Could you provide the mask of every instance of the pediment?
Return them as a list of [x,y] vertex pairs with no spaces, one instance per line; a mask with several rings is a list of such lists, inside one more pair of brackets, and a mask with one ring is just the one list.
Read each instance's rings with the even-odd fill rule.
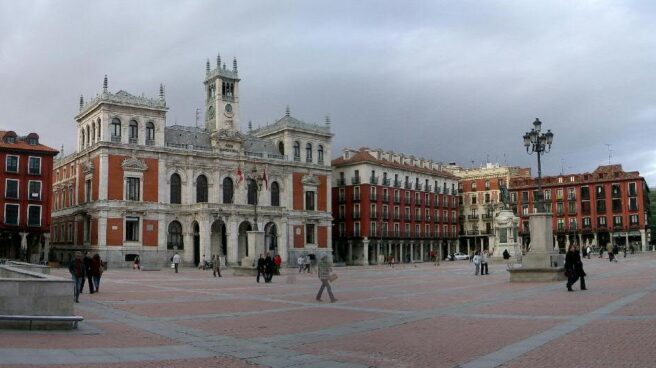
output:
[[124,159],[121,165],[124,171],[146,171],[148,168],[147,164],[142,160],[135,157],[132,157]]
[[307,174],[309,175],[305,175],[302,177],[302,181],[303,185],[314,186],[319,186],[320,183],[319,178],[311,174]]
[[80,166],[81,166],[81,171],[85,174],[89,174],[93,172],[94,170],[94,166],[92,162],[90,161],[85,161],[87,162],[83,162]]

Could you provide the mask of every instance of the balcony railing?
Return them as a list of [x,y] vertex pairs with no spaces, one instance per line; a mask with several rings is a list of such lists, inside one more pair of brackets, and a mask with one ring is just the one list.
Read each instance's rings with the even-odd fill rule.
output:
[[411,216],[409,215],[405,215],[404,218],[405,221],[409,221],[411,220]]
[[370,201],[377,201],[377,193],[375,192],[371,192],[370,195]]
[[346,180],[344,178],[341,178],[337,179],[337,185],[340,186],[345,186],[346,184]]
[[493,217],[492,214],[482,214],[483,221],[484,220],[492,220]]
[[121,141],[121,136],[111,136],[111,142],[118,143],[122,142]]
[[392,201],[396,204],[399,204],[400,202],[400,197],[394,197],[394,201]]
[[401,181],[397,180],[395,180],[394,183],[394,187],[400,188],[402,185]]
[[415,215],[414,220],[416,221],[420,221],[422,220],[422,216],[420,215]]
[[480,220],[479,219],[479,216],[475,214],[471,214],[467,215],[468,220],[473,221],[471,220],[476,221]]
[[343,194],[342,196],[338,196],[338,203],[344,203],[346,202],[345,197]]
[[391,180],[392,179],[385,179],[385,177],[382,181],[382,185],[386,186],[390,186]]
[[371,212],[369,217],[374,220],[378,218],[378,213],[376,212]]
[[389,195],[383,195],[382,200],[384,202],[389,202]]
[[371,178],[370,176],[370,180],[369,183],[372,184],[377,185],[378,183],[378,177],[376,177],[372,176]]
[[389,213],[385,212],[383,212],[382,215],[382,220],[386,221],[389,220]]
[[360,184],[361,182],[361,178],[358,176],[354,176],[356,177],[352,177],[352,184],[357,185],[355,184]]
[[623,224],[613,224],[613,228],[614,230],[623,229]]
[[432,192],[433,189],[431,185],[427,185],[425,190],[428,192]]
[[353,201],[360,201],[360,194],[358,193],[354,193],[353,196]]
[[422,199],[420,198],[416,198],[415,203],[415,205],[421,205],[422,203]]
[[393,220],[398,221],[399,221],[401,217],[400,218],[400,214],[394,214],[393,216]]
[[479,230],[467,230],[466,233],[468,235],[479,235]]
[[439,216],[435,216],[434,218],[433,216],[433,221],[434,223],[438,223],[440,222],[440,218]]
[[404,184],[405,189],[412,189],[412,184],[409,182],[405,182],[405,186]]
[[422,190],[423,185],[420,183],[415,183],[415,190]]
[[360,219],[360,212],[358,211],[354,211],[353,214],[353,219],[358,220],[356,219]]
[[132,144],[137,144],[138,140],[137,138],[132,137],[130,138],[129,139],[129,143]]
[[155,140],[151,139],[146,139],[145,144],[148,146],[153,146],[155,144]]

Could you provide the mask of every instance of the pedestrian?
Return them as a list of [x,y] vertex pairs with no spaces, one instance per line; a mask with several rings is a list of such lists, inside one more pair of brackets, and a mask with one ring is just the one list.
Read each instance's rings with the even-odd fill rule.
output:
[[140,270],[140,257],[137,255],[134,259],[133,266],[133,270]]
[[623,248],[623,258],[626,258],[627,252],[627,248],[626,244]]
[[587,258],[590,259],[591,257],[592,249],[590,245],[588,245],[587,248]]
[[260,254],[258,259],[257,262],[257,275],[256,279],[257,283],[259,283],[260,277],[261,275],[264,279],[266,283],[265,266],[265,260],[262,254]]
[[479,275],[480,266],[481,264],[481,260],[478,251],[475,251],[473,256],[472,259],[473,264],[474,262],[475,268],[475,275]]
[[215,254],[215,255],[212,256],[212,262],[213,276],[216,277],[218,273],[218,277],[221,277],[220,268],[220,256],[219,256]]
[[297,265],[299,269],[299,273],[301,273],[303,270],[305,266],[305,257],[302,255],[300,255],[297,260]]
[[270,283],[272,280],[273,275],[275,271],[275,264],[272,257],[271,256],[267,251],[264,263],[264,275],[265,283]]
[[307,273],[311,273],[311,263],[312,261],[309,253],[305,258],[305,271],[306,269]]
[[580,283],[581,290],[587,290],[584,279],[585,273],[583,270],[582,264],[579,252],[575,244],[571,244],[565,258],[565,265],[566,275],[568,279],[566,286],[567,286],[567,290],[571,292],[575,290],[572,289],[573,284],[581,277],[581,285]]
[[613,249],[614,248],[612,244],[610,243],[609,243],[606,248],[609,258],[609,262],[613,262],[614,260],[616,261],[614,256],[615,256]]
[[104,270],[103,263],[99,255],[97,253],[92,257],[91,269],[91,273],[95,290],[96,293],[99,292],[99,286],[101,277]]
[[85,270],[84,263],[82,260],[82,256],[81,252],[77,251],[75,253],[75,259],[69,263],[69,271],[72,277],[74,288],[74,301],[79,304],[79,296],[81,288],[81,284],[85,277]]
[[[85,270],[85,277],[87,282],[88,280],[89,293],[92,294],[95,292],[93,283],[91,265],[92,267],[92,260],[87,251],[85,251],[84,254],[83,262]],[[85,282],[85,279],[83,279],[80,288],[80,293],[84,292],[83,291],[84,286]]]
[[280,271],[282,260],[279,254],[276,254],[273,259],[273,261],[275,265],[275,273],[276,275],[280,275]]
[[322,253],[318,267],[318,276],[321,281],[321,286],[315,299],[320,302],[321,298],[324,288],[326,288],[332,304],[337,301],[332,292],[330,283],[331,279],[335,280],[335,275],[331,274],[332,269],[328,261],[328,256]]
[[508,260],[510,259],[510,255],[507,249],[506,248],[503,252],[503,256],[504,260]]
[[481,265],[481,275],[489,275],[488,268],[488,261],[487,263],[488,256],[488,252],[489,251],[485,250],[481,253],[480,259]]
[[181,261],[181,259],[180,255],[176,252],[172,258],[172,261],[174,265],[175,273],[178,273],[179,265]]
[[603,258],[604,249],[603,246],[600,246],[599,249],[599,258]]

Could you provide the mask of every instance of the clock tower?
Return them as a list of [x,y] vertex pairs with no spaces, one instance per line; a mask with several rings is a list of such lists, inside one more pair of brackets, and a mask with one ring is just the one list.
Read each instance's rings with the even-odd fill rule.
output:
[[213,134],[221,132],[230,135],[238,134],[240,130],[239,111],[239,80],[237,69],[237,59],[233,59],[232,69],[227,69],[225,63],[222,64],[220,55],[217,55],[217,67],[211,71],[209,59],[206,65],[206,77],[204,82],[206,98],[205,115],[206,129]]

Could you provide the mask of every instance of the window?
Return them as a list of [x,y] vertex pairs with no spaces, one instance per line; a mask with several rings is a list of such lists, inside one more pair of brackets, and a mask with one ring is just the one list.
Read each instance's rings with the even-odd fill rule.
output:
[[280,200],[279,185],[276,181],[271,184],[270,190],[271,196],[271,206],[280,206]]
[[167,248],[175,250],[181,249],[185,248],[183,246],[182,225],[178,221],[174,221],[169,224],[168,231],[168,235]]
[[125,223],[125,227],[126,231],[125,236],[126,241],[139,241],[139,218],[137,217],[126,217]]
[[280,154],[280,155],[284,155],[285,153],[284,148],[284,144],[282,141],[278,143],[278,150]]
[[19,205],[15,204],[5,204],[5,214],[4,223],[7,225],[18,225],[19,223]]
[[611,194],[612,198],[619,198],[621,195],[621,189],[620,184],[613,183],[611,187]]
[[208,202],[208,183],[207,179],[205,175],[199,175],[196,180],[196,202],[199,203],[204,203]]
[[591,226],[591,219],[588,217],[584,217],[583,220],[583,227],[586,228],[590,228]]
[[563,200],[563,188],[558,188],[556,194],[556,200],[560,201]]
[[584,200],[589,200],[590,198],[590,194],[589,187],[585,186],[583,187],[581,187],[581,199]]
[[360,222],[354,222],[354,230],[353,235],[354,237],[358,237],[361,236],[361,229]]
[[551,189],[547,189],[545,190],[544,191],[544,200],[546,201],[550,201],[551,199]]
[[175,173],[171,175],[170,182],[170,203],[173,204],[180,204],[181,202],[181,179],[179,175],[180,174]]
[[485,189],[488,190],[490,189],[490,181],[488,180],[486,180],[484,186],[485,184]]
[[628,195],[631,197],[637,196],[636,183],[634,182],[630,182],[632,183],[628,183]]
[[557,205],[557,215],[563,215],[564,211],[563,203],[562,202],[558,202]]
[[39,205],[28,205],[28,226],[41,226],[41,206]]
[[137,143],[138,135],[138,124],[135,120],[131,120],[129,123],[129,139],[130,143]]
[[606,203],[604,199],[599,199],[601,200],[597,200],[596,203],[597,212],[604,213],[606,212]]
[[618,212],[622,212],[622,203],[621,199],[617,198],[613,198],[615,199],[612,199],[612,211],[617,213]]
[[629,215],[630,225],[637,225],[639,224],[639,220],[638,215],[633,214],[635,215]]
[[140,201],[140,178],[128,177],[126,180],[126,186],[125,199],[131,201]]
[[41,200],[41,182],[39,181],[29,181],[29,200]]
[[228,203],[233,203],[233,182],[231,178],[227,177],[223,179],[223,203],[230,204]]
[[476,191],[477,189],[477,184],[474,180],[471,184],[471,189],[472,191]]
[[305,195],[306,207],[305,209],[307,210],[314,211],[315,209],[315,192],[313,191],[306,191]]
[[373,237],[373,236],[377,236],[376,227],[376,222],[370,222],[370,233],[369,235]]
[[576,230],[577,228],[577,219],[575,218],[570,218],[569,221],[569,230]]
[[146,145],[153,145],[155,140],[155,128],[154,123],[150,122],[149,121],[146,125]]
[[91,193],[92,183],[91,179],[87,179],[85,182],[85,201],[87,202],[91,202]]
[[476,195],[472,195],[471,198],[471,204],[477,204],[477,197]]
[[637,199],[637,197],[630,197],[629,200],[629,209],[630,211],[634,211],[638,210]]
[[247,203],[252,205],[256,205],[257,203],[257,184],[255,180],[251,179],[247,179],[246,181],[247,197]]
[[297,141],[295,141],[293,146],[294,154],[294,160],[299,161],[300,161],[300,143]]
[[306,146],[306,162],[310,162],[310,164],[313,160],[312,159],[312,145],[311,143],[307,143]]
[[568,188],[568,200],[571,201],[576,199],[575,192],[575,188]]
[[605,190],[604,186],[601,185],[597,185],[595,191],[597,200],[598,199],[606,198],[605,197]]
[[569,202],[568,203],[568,214],[575,214],[576,212],[576,203],[577,202],[571,201]]
[[318,163],[321,164],[323,163],[324,159],[324,149],[322,145],[318,145],[317,151]]
[[19,181],[17,180],[11,179],[7,179],[6,181],[5,194],[5,198],[10,199],[18,199],[19,197]]
[[306,244],[315,244],[315,225],[313,224],[306,224]]
[[118,118],[114,118],[112,119],[111,128],[111,137],[113,142],[120,142],[121,132],[121,122]]
[[606,218],[605,216],[601,216],[597,218],[597,222],[598,226],[604,226],[605,228],[607,221],[606,223]]
[[7,155],[6,158],[6,172],[12,172],[17,173],[18,171],[19,164],[19,160],[18,156],[11,155]]
[[622,216],[615,216],[613,217],[614,223],[614,225],[621,225],[622,223]]
[[526,191],[524,191],[521,193],[521,197],[522,203],[528,203],[528,192]]
[[29,174],[34,175],[40,175],[41,173],[41,158],[39,157],[29,157],[28,172]]
[[565,230],[564,227],[564,219],[560,218],[558,219],[557,220],[557,231],[561,231],[561,232]]

